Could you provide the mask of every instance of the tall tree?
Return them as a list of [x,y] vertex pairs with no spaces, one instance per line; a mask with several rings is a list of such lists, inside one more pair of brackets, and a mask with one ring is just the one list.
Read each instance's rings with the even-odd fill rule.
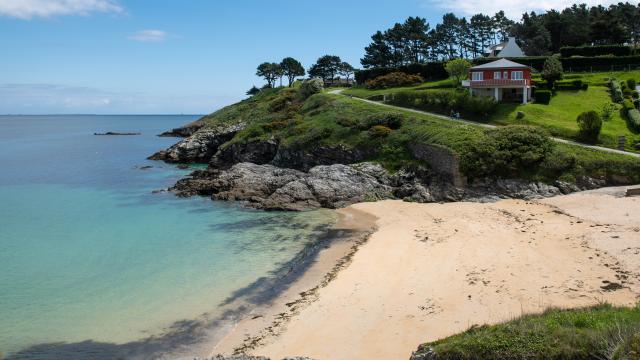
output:
[[491,17],[487,15],[481,14],[476,14],[471,17],[470,22],[471,33],[474,39],[474,48],[473,50],[475,54],[484,54],[486,49],[490,46],[493,41],[493,27],[494,25]]
[[333,55],[324,55],[318,59],[316,63],[312,65],[308,71],[309,75],[313,77],[318,77],[322,79],[325,84],[330,84],[335,79],[336,75],[339,71],[342,63],[340,57]]
[[536,15],[534,11],[530,14],[523,14],[522,21],[514,26],[514,32],[517,38],[519,38],[522,44],[523,51],[530,56],[540,56],[548,54],[551,44],[551,40],[549,32],[544,26],[541,18]]
[[288,86],[291,87],[296,77],[303,76],[305,75],[305,70],[301,63],[295,59],[291,57],[284,58],[280,64],[280,66],[283,72],[284,76],[286,76],[288,80]]
[[351,77],[354,73],[355,70],[353,66],[346,62],[341,62],[341,63],[338,70],[339,74],[344,77],[347,82],[349,82]]
[[268,87],[274,87],[276,81],[281,75],[281,69],[279,64],[266,62],[259,65],[257,69],[256,76],[264,77],[267,82]]
[[562,64],[557,56],[551,56],[544,62],[542,74],[542,78],[547,81],[548,86],[549,90],[553,88],[556,81],[562,79],[563,75],[563,69]]
[[384,35],[381,31],[377,31],[371,38],[373,42],[365,48],[365,56],[360,60],[364,68],[386,67],[391,66],[392,57],[392,53],[391,49],[387,43]]
[[405,39],[405,61],[409,63],[419,63],[423,61],[423,50],[427,41],[427,34],[431,26],[426,21],[426,19],[418,17],[408,17],[402,26],[404,30],[403,35]]
[[495,14],[492,19],[493,23],[494,33],[496,37],[494,42],[502,42],[506,40],[510,35],[510,31],[514,24],[514,22],[507,18],[503,10],[501,10]]

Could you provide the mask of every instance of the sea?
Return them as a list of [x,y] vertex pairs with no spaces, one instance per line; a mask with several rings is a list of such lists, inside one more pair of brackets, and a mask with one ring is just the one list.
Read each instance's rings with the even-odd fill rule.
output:
[[[216,318],[229,311],[228,305],[233,297],[247,292],[277,274],[315,239],[322,236],[335,221],[335,214],[326,210],[299,213],[256,211],[238,204],[213,201],[205,197],[182,198],[163,191],[201,165],[193,165],[188,169],[145,159],[150,155],[177,142],[178,138],[157,137],[159,133],[195,120],[199,116],[126,116],[59,115],[55,116],[0,116],[0,359],[68,359],[151,358],[160,352],[195,340],[192,332],[203,324],[214,324]],[[137,136],[94,136],[107,131],[142,133]]]

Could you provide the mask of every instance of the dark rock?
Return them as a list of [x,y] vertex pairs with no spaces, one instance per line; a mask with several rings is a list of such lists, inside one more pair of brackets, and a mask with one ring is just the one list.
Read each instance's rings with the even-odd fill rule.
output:
[[261,140],[259,141],[253,141],[246,143],[235,143],[222,147],[211,159],[209,165],[213,168],[226,169],[236,164],[244,162],[248,162],[256,164],[265,164],[271,162],[275,155],[278,149],[278,142],[274,140]]
[[189,165],[184,164],[180,164],[176,166],[179,169],[184,170],[189,168]]
[[137,132],[113,132],[109,131],[111,132],[99,133],[94,133],[94,135],[99,136],[132,136],[141,135],[141,133]]
[[162,160],[173,163],[208,163],[213,155],[217,152],[219,147],[226,142],[232,139],[238,131],[244,128],[244,124],[237,124],[224,127],[201,129],[178,143],[149,157],[150,160]]
[[348,164],[358,163],[374,155],[373,150],[367,150],[353,149],[340,144],[335,146],[319,146],[309,149],[285,148],[279,148],[271,163],[276,166],[283,167],[292,168],[304,171],[308,171],[312,168],[319,165]]
[[141,170],[145,170],[153,168],[154,167],[150,165],[146,165],[144,166],[140,166],[139,169]]
[[554,186],[556,186],[562,193],[563,194],[568,194],[579,191],[581,190],[574,184],[569,183],[558,180],[554,182]]
[[187,137],[192,135],[199,130],[205,126],[204,121],[201,119],[195,121],[181,127],[172,129],[172,130],[164,132],[157,136],[164,137]]
[[601,179],[597,179],[586,176],[581,176],[576,179],[576,184],[580,189],[587,190],[595,189],[600,188],[606,186],[606,181]]

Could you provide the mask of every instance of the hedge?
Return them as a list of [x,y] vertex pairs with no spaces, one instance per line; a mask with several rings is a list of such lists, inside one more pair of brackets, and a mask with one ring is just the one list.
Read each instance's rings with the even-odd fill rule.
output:
[[535,93],[535,102],[538,103],[548,105],[550,101],[551,97],[551,91],[547,90],[537,90]]
[[619,81],[612,79],[609,84],[611,91],[611,95],[613,99],[613,101],[618,103],[622,101],[623,101],[624,97],[623,94],[622,87]]
[[558,90],[582,90],[584,84],[582,80],[575,80],[571,81],[557,81],[555,84],[555,88]]
[[640,130],[640,111],[634,108],[634,109],[628,111],[627,114],[627,118],[631,127],[635,129],[636,130]]
[[[564,70],[577,72],[582,71],[609,71],[618,69],[629,66],[640,67],[640,56],[634,56],[602,57],[574,57],[570,58],[562,57],[560,59]],[[541,71],[547,57],[540,57],[506,58],[509,60],[529,66],[539,71]],[[479,65],[498,60],[495,58],[478,58],[473,61],[474,65]]]
[[398,67],[385,67],[362,70],[355,71],[355,76],[356,82],[360,85],[364,84],[366,81],[376,79],[374,78],[394,72],[402,72],[408,74],[418,75],[427,81],[433,81],[447,79],[449,76],[445,69],[443,62],[431,62],[422,64],[417,63]]
[[493,98],[487,97],[480,97],[472,96],[467,92],[431,91],[402,91],[395,94],[389,102],[394,105],[409,108],[414,108],[426,111],[449,115],[453,112],[459,112],[463,118],[481,121],[485,121],[497,110],[498,106],[497,102]]
[[591,46],[569,47],[563,47],[559,50],[562,57],[582,56],[592,57],[602,55],[627,56],[632,55],[632,50],[629,46],[619,45],[605,45],[601,46]]
[[375,79],[366,81],[365,86],[369,89],[384,89],[389,88],[406,86],[417,85],[423,82],[422,77],[418,75],[408,74],[400,72],[393,72],[388,74],[376,77]]

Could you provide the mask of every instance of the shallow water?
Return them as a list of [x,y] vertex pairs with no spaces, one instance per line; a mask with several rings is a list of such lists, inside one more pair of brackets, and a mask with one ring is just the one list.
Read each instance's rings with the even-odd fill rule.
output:
[[[7,355],[43,343],[92,341],[121,344],[161,333],[163,328],[182,320],[196,319],[205,313],[215,316],[220,304],[235,291],[270,273],[289,260],[335,219],[333,213],[326,211],[299,213],[259,212],[203,198],[180,199],[169,193],[152,194],[152,190],[166,188],[188,172],[163,163],[144,160],[148,155],[175,142],[177,138],[159,138],[155,134],[194,120],[197,116],[0,116],[0,284],[0,353]],[[141,136],[92,136],[95,131],[143,132]],[[146,165],[154,166],[149,169],[139,169]]]

